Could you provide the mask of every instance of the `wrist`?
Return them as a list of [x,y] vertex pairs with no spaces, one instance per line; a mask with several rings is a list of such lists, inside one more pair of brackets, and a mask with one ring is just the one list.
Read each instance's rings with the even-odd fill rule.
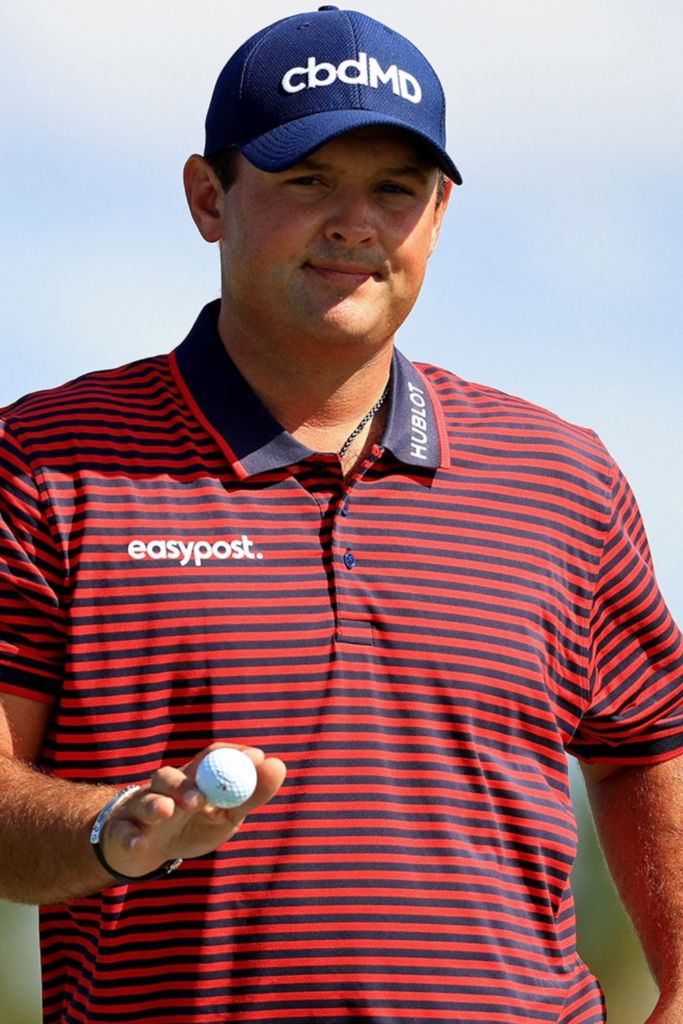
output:
[[166,877],[182,863],[182,858],[167,861],[154,870],[138,876],[124,874],[118,871],[110,864],[105,855],[102,844],[106,827],[112,816],[130,799],[142,788],[138,785],[130,785],[113,796],[104,806],[97,816],[90,831],[90,843],[94,854],[101,865],[114,880],[122,884],[127,884],[145,880],[157,879]]

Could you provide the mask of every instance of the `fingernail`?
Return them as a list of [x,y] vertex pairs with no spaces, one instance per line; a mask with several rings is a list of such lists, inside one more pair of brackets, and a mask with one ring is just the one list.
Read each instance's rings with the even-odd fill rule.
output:
[[202,795],[198,789],[188,789],[184,795],[184,802],[187,807],[194,807],[199,805],[202,799]]

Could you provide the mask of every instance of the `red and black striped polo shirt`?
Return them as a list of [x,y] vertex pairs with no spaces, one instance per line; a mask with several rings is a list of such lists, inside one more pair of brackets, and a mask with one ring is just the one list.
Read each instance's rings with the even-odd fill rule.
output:
[[638,510],[624,479],[596,436],[518,399],[394,355],[389,416],[384,436],[350,482],[344,483],[338,455],[313,453],[286,433],[251,392],[220,345],[212,303],[177,350],[25,398],[5,410],[0,468],[2,483],[0,689],[55,705],[41,765],[66,780],[120,784],[146,780],[161,763],[182,764],[213,740],[259,745],[287,761],[288,779],[276,800],[250,817],[236,837],[213,855],[185,862],[170,879],[123,886],[40,913],[46,1023],[54,1024],[255,1022],[281,1024],[286,1021],[597,1024],[604,1019],[600,988],[576,955],[570,875],[576,840],[568,786],[567,755],[641,763],[668,759],[683,747],[681,640],[658,591]]

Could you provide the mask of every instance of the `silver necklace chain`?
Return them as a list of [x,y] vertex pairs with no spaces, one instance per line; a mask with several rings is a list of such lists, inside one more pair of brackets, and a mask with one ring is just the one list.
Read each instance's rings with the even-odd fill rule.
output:
[[388,395],[390,387],[390,382],[388,382],[381,397],[365,415],[348,437],[337,454],[341,458],[345,455],[354,439],[362,432],[365,427],[372,419],[384,403]]

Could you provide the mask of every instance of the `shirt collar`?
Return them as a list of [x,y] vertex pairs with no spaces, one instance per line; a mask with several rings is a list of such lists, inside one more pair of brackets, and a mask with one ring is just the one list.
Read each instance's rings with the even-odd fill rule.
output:
[[[216,300],[204,307],[187,337],[171,355],[171,365],[178,385],[193,411],[226,453],[237,475],[243,478],[297,463],[315,454],[286,431],[268,411],[251,389],[230,358],[218,334],[217,323],[221,300]],[[392,382],[388,419],[381,445],[403,463],[432,469],[449,465],[449,453],[442,410],[426,377],[398,351],[394,351],[392,366]]]

